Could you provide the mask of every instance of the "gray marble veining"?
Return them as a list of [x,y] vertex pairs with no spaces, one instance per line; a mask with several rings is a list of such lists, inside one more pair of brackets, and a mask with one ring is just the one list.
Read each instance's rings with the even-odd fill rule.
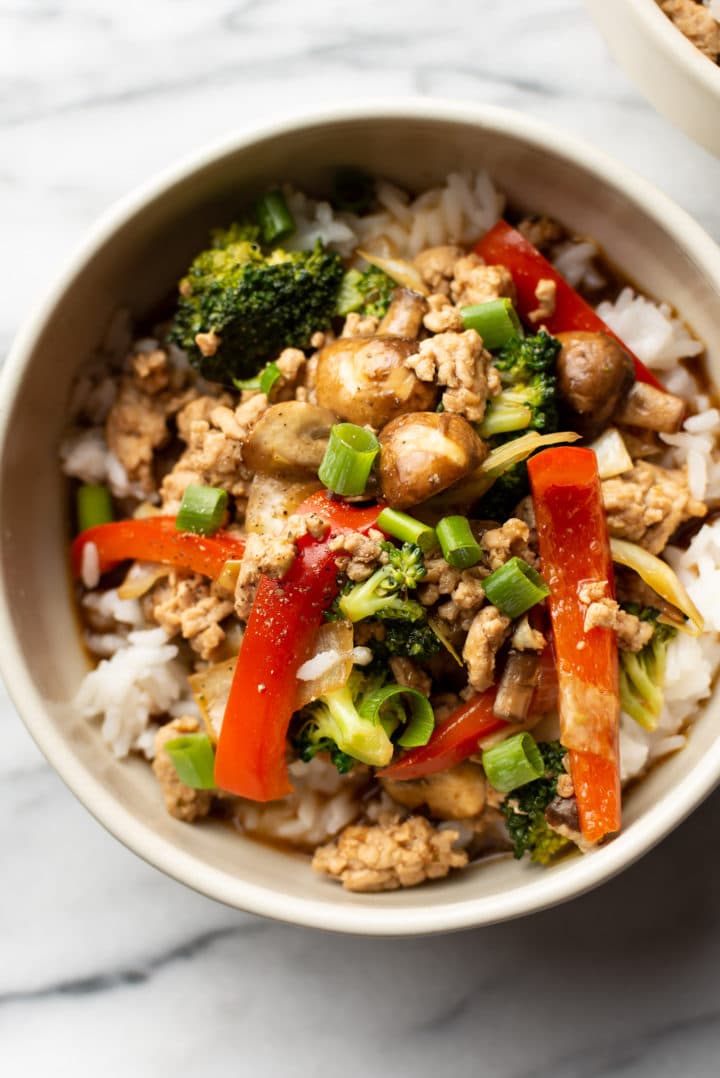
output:
[[[515,923],[444,938],[392,941],[341,938],[270,923],[220,907],[163,877],[111,839],[72,797],[40,756],[0,689],[0,850],[0,1069],[5,1073],[144,1078],[207,1071],[253,1076],[469,1075],[493,1078],[709,1077],[717,1074],[720,1045],[720,867],[714,849],[720,794],[714,796],[666,842],[620,878],[569,905]],[[352,5],[341,0],[159,0],[110,6],[98,0],[0,0],[0,229],[5,254],[0,315],[0,353],[97,214],[149,174],[233,128],[324,101],[407,94],[439,95],[513,106],[580,134],[656,182],[720,239],[720,164],[653,113],[607,54],[579,0],[400,0]]]

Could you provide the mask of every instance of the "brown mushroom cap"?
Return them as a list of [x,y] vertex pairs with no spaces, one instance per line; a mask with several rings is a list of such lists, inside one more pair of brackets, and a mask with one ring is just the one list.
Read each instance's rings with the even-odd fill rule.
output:
[[557,362],[558,392],[571,413],[570,422],[585,438],[593,438],[606,426],[619,403],[627,394],[634,381],[634,364],[629,354],[608,334],[585,331],[569,331],[556,334],[562,346]]
[[333,411],[312,404],[293,400],[270,406],[254,427],[243,449],[243,462],[254,472],[292,476],[308,475],[315,478],[326,449],[331,426],[337,421]]
[[323,348],[318,357],[316,389],[318,403],[332,410],[341,418],[357,424],[380,428],[398,415],[424,410],[435,406],[439,389],[432,383],[421,382],[413,371],[404,366],[404,361],[417,350],[417,341],[397,336],[372,336],[374,337],[340,338]]
[[417,505],[450,486],[478,467],[487,455],[488,449],[467,420],[453,413],[416,412],[398,417],[385,426],[379,437],[381,446],[380,463],[380,479],[383,496],[390,505],[399,508]]

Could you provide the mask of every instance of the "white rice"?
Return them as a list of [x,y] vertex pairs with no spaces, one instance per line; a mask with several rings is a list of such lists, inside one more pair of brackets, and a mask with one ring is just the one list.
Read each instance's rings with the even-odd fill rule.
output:
[[666,370],[675,366],[678,360],[695,356],[703,352],[703,345],[690,334],[682,321],[674,316],[670,307],[665,303],[658,304],[626,287],[614,302],[603,302],[597,308],[597,313],[607,324],[648,367],[654,370]]
[[132,750],[140,751],[150,758],[153,753],[154,728],[152,724],[152,717],[166,715],[187,690],[187,670],[177,661],[178,647],[168,642],[168,636],[161,627],[129,633],[122,641],[123,645],[109,659],[104,659],[84,678],[74,702],[83,718],[102,720],[102,735],[117,757],[124,757]]
[[595,260],[599,253],[597,245],[588,239],[578,241],[568,240],[554,251],[553,264],[555,268],[573,288],[583,286],[589,289],[597,289],[605,285],[605,279],[596,267]]
[[334,213],[329,203],[315,201],[289,187],[285,188],[286,197],[298,228],[289,245],[295,249],[306,247],[319,239],[346,257],[350,257],[358,246],[411,259],[425,247],[446,244],[469,244],[476,240],[501,217],[505,201],[485,171],[474,173],[451,173],[443,186],[430,189],[413,199],[405,191],[386,181],[376,182],[376,197],[381,209],[364,216],[346,213]]

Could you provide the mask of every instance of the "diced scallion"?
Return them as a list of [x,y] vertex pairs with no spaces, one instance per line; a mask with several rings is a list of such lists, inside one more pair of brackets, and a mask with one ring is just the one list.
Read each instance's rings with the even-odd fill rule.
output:
[[508,793],[528,783],[543,777],[545,768],[541,754],[533,737],[528,732],[522,732],[494,745],[482,753],[482,764],[489,784],[500,793]]
[[102,524],[108,523],[113,520],[113,508],[111,494],[105,486],[98,484],[82,484],[77,491],[77,516],[78,530],[81,532],[89,528]]
[[318,472],[319,479],[331,492],[345,496],[358,496],[364,493],[371,470],[380,448],[380,443],[374,434],[365,428],[349,423],[341,423],[331,427],[328,445]]
[[482,551],[480,546],[473,535],[467,518],[459,516],[446,516],[440,520],[436,528],[437,538],[440,544],[443,556],[448,563],[455,568],[466,569],[476,564],[482,556]]
[[483,303],[460,308],[464,330],[475,329],[481,337],[485,348],[492,351],[502,348],[513,338],[523,334],[521,323],[510,299],[503,297]]
[[384,508],[377,518],[377,526],[388,535],[403,542],[414,543],[427,553],[437,546],[438,542],[435,530],[428,525],[403,512],[389,508]]
[[214,753],[210,739],[206,734],[192,733],[179,736],[165,743],[164,748],[173,763],[179,779],[187,786],[197,789],[215,789],[214,770]]
[[263,240],[267,245],[290,235],[296,229],[296,223],[288,207],[283,193],[278,189],[267,193],[256,205],[256,214]]
[[517,618],[550,594],[550,589],[538,572],[519,557],[513,557],[484,580],[483,585],[487,599],[504,614],[512,619]]
[[176,529],[210,537],[220,526],[226,510],[228,497],[226,490],[191,484],[185,490],[176,519]]
[[253,378],[244,380],[233,379],[233,383],[238,390],[254,390],[262,392],[269,395],[274,385],[282,377],[282,373],[276,362],[272,361],[256,375]]
[[390,738],[400,726],[404,727],[401,736],[396,739],[397,744],[405,749],[427,744],[434,729],[435,723],[434,712],[427,697],[417,690],[396,684],[382,687],[369,695],[363,702],[359,710],[360,715],[374,723],[380,722]]

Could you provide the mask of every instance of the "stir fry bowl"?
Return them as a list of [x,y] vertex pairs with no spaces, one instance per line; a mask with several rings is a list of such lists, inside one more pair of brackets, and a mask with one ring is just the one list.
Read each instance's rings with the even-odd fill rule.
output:
[[586,856],[571,857],[547,869],[505,858],[476,865],[438,882],[392,893],[355,895],[312,873],[306,858],[253,842],[219,821],[190,826],[167,817],[156,781],[144,760],[117,761],[102,742],[97,726],[80,718],[71,704],[88,666],[73,605],[68,571],[66,497],[56,458],[74,375],[100,342],[113,311],[124,305],[141,317],[170,291],[210,227],[227,219],[270,182],[285,179],[322,194],[336,165],[357,165],[418,190],[452,170],[486,167],[515,204],[555,215],[571,227],[598,239],[613,262],[650,294],[670,300],[707,344],[710,368],[717,379],[720,368],[720,253],[700,228],[662,194],[603,155],[531,119],[499,109],[426,100],[347,107],[275,123],[230,138],[155,179],[118,205],[97,225],[15,343],[0,382],[0,663],[15,704],[37,744],[73,792],[108,830],[147,861],[196,890],[235,907],[295,923],[352,933],[402,935],[445,931],[509,919],[564,901],[605,881],[649,850],[706,797],[720,779],[719,693],[704,706],[685,749],[662,764],[626,796],[624,831],[616,840]]
[[678,29],[653,0],[586,0],[587,7],[616,59],[653,105],[664,115],[687,134],[716,155],[720,155],[720,66],[715,65]]

